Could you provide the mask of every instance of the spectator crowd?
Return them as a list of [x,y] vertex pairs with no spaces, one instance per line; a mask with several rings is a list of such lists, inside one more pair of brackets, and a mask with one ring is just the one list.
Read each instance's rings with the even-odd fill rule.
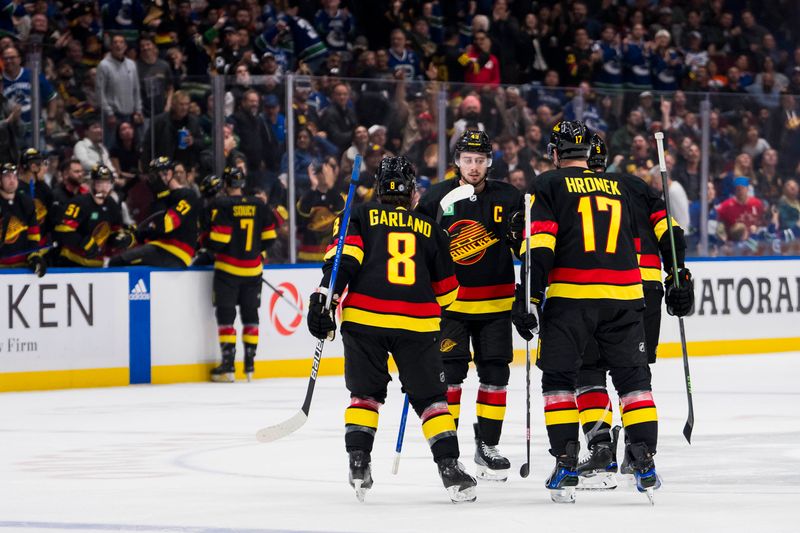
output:
[[[176,164],[175,177],[195,189],[214,168],[215,117],[220,115],[224,166],[241,168],[250,190],[264,197],[282,221],[296,208],[300,261],[321,260],[357,153],[363,157],[358,202],[373,198],[371,179],[384,155],[406,155],[417,168],[419,195],[432,183],[454,176],[451,167],[439,176],[440,138],[448,155],[464,129],[485,129],[496,147],[491,175],[525,190],[551,164],[546,147],[552,126],[560,119],[580,119],[606,139],[610,171],[634,173],[658,189],[660,185],[653,132],[666,132],[672,210],[696,247],[701,225],[708,224],[712,254],[748,255],[800,253],[800,33],[800,12],[791,0],[247,0],[224,2],[213,0],[0,0],[0,50],[4,85],[0,101],[0,162],[18,162],[38,128],[45,165],[40,178],[51,186],[79,187],[95,164],[105,164],[114,172],[114,191],[130,224],[147,218],[153,198],[145,178],[149,160],[165,155]],[[701,220],[702,158],[709,162],[708,220]],[[708,108],[709,153],[702,153],[702,108]],[[224,101],[214,102],[211,79],[225,76]],[[286,205],[290,169],[294,177],[297,205]],[[41,124],[34,125],[34,81],[37,77]],[[287,113],[287,74],[294,73],[290,96],[292,113]],[[285,245],[270,259],[287,260]],[[286,152],[293,131],[294,159]]]

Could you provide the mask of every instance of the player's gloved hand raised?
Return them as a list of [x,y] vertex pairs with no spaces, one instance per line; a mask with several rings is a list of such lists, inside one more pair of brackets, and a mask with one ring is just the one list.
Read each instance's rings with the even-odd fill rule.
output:
[[328,308],[324,307],[326,294],[324,292],[316,292],[311,295],[307,319],[307,323],[309,331],[313,336],[319,339],[333,340],[335,336],[336,325],[332,310],[339,304],[336,300],[332,301]]
[[525,212],[520,210],[521,211],[514,211],[509,218],[508,226],[506,236],[506,240],[516,248],[518,248],[521,243],[524,236],[524,232]]
[[47,267],[46,262],[41,252],[34,252],[27,257],[27,262],[28,266],[37,277],[42,278],[46,273]]
[[[524,286],[517,284],[515,294],[515,300],[512,306],[511,314],[513,323],[521,337],[528,341],[532,340],[534,335],[539,332],[539,309],[541,302],[539,299],[526,295]],[[530,313],[528,310],[528,302],[532,303]]]
[[694,303],[694,295],[693,280],[690,272],[687,268],[678,269],[679,288],[675,287],[672,273],[668,275],[665,281],[665,288],[666,292],[665,299],[667,308],[667,312],[671,315],[681,317],[688,315],[692,310]]

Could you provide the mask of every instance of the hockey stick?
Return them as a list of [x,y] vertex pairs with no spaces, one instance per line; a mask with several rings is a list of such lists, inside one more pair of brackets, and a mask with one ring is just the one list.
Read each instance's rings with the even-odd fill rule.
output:
[[407,392],[404,398],[404,402],[398,435],[396,445],[396,451],[391,474],[396,475],[399,469],[399,465],[401,454],[407,418],[409,406],[409,398]]
[[[474,186],[470,184],[464,184],[452,190],[443,197],[440,201],[437,209],[436,220],[437,225],[440,224],[445,212],[457,202],[469,198],[474,195]],[[406,393],[404,401],[404,407],[401,418],[400,425],[396,447],[396,454],[393,469],[393,474],[396,474],[398,470],[408,412],[409,397]]]
[[[315,350],[307,389],[304,401],[300,410],[290,418],[276,425],[266,427],[259,430],[256,435],[258,442],[270,442],[285,437],[299,429],[307,421],[324,345],[326,339],[319,339]],[[326,295],[323,309],[327,309],[332,299],[340,265],[350,216],[352,202],[358,184],[361,162],[361,154],[356,154],[347,197],[339,229],[338,239],[329,284],[329,289]]]
[[[530,393],[531,369],[531,360],[530,341],[526,341],[526,462],[520,467],[520,474],[522,478],[527,478],[530,472],[531,420],[531,397]],[[531,225],[531,193],[525,194],[525,228],[524,232],[526,256],[525,257],[525,292],[527,300],[527,312],[531,313],[530,304],[530,247]]]
[[286,302],[296,311],[301,314],[303,311],[293,302],[286,297],[283,292],[274,286],[263,277],[261,279],[263,283],[267,285],[270,289]]
[[[666,217],[671,249],[673,273],[673,281],[676,288],[680,288],[680,283],[678,272],[677,258],[669,199],[667,171],[665,160],[663,143],[664,139],[664,132],[656,132],[655,137],[657,145],[659,164],[666,207]],[[683,430],[683,435],[690,444],[694,422],[692,389],[683,317],[678,317],[687,396],[688,408],[688,415],[686,423]]]

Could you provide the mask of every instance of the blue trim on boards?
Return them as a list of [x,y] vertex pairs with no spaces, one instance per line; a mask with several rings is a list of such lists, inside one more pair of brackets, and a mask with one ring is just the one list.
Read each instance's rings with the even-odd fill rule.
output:
[[150,269],[136,269],[129,273],[129,354],[130,384],[151,384],[151,344]]

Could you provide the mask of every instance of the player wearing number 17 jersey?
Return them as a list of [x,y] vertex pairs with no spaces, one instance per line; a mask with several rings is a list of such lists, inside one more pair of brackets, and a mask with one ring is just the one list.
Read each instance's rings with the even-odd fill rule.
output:
[[473,501],[476,482],[458,462],[459,450],[454,419],[448,409],[443,367],[438,348],[441,309],[455,301],[458,285],[450,257],[447,235],[432,219],[408,210],[415,185],[414,167],[403,157],[383,159],[376,175],[379,203],[371,202],[358,205],[352,211],[335,288],[329,285],[338,237],[327,251],[320,288],[311,298],[308,316],[309,331],[318,338],[325,338],[335,330],[331,309],[324,309],[325,291],[332,290],[334,310],[337,297],[348,286],[348,293],[342,304],[342,333],[345,356],[345,382],[352,398],[345,414],[345,444],[350,457],[350,480],[360,500],[372,485],[370,457],[378,424],[378,410],[385,400],[390,379],[387,363],[390,352],[398,367],[401,382],[413,408],[422,421],[422,430],[429,444],[444,485],[453,501]]
[[[596,340],[601,361],[608,367],[622,404],[624,425],[631,442],[630,451],[641,489],[657,488],[658,481],[653,460],[657,439],[657,416],[652,396],[642,317],[644,298],[635,242],[637,232],[631,209],[631,198],[620,180],[610,175],[594,173],[586,164],[591,134],[582,122],[563,121],[553,127],[549,147],[557,169],[539,175],[535,187],[535,200],[531,209],[530,251],[525,258],[531,262],[531,294],[518,290],[511,316],[519,333],[528,340],[539,327],[539,312],[547,289],[547,299],[541,319],[537,364],[541,370],[546,425],[552,454],[557,463],[546,485],[556,502],[573,501],[579,447],[579,418],[575,392],[582,355],[591,337]],[[525,310],[529,300],[534,304],[532,313]]]

